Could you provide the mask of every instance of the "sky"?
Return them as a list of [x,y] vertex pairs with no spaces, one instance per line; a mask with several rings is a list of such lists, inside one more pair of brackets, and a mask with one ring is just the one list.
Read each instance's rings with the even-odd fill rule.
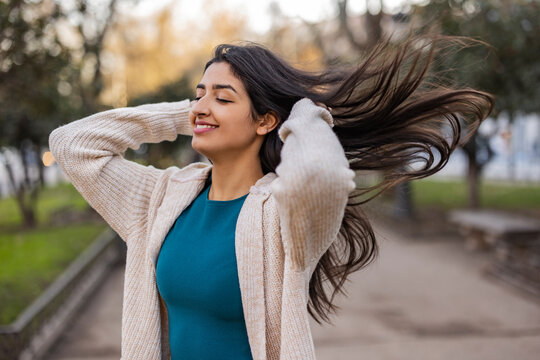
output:
[[[293,17],[299,17],[309,21],[316,21],[328,18],[330,14],[335,14],[335,0],[275,0],[279,5],[284,14]],[[236,9],[248,15],[249,19],[248,25],[256,32],[263,32],[270,27],[270,20],[268,14],[268,10],[271,0],[221,0],[218,2],[227,8]],[[133,8],[129,9],[129,13],[138,16],[146,16],[152,12],[160,9],[172,2],[177,3],[175,17],[190,19],[194,19],[204,15],[201,10],[203,2],[195,0],[142,0],[138,5]],[[401,6],[407,3],[422,3],[426,0],[383,0],[383,4],[385,11],[392,13],[397,11]],[[350,0],[348,10],[352,13],[362,13],[366,11],[366,0]],[[368,5],[371,11],[378,12],[379,8],[379,0],[367,0]]]

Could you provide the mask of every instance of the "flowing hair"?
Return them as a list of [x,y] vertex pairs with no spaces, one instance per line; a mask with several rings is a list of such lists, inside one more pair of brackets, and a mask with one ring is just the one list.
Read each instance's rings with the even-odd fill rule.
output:
[[[279,163],[283,143],[277,134],[280,126],[287,119],[294,104],[305,97],[328,106],[334,119],[333,130],[342,145],[352,170],[381,171],[382,179],[374,185],[358,187],[350,194],[338,236],[319,261],[309,282],[308,313],[321,325],[321,320],[331,323],[328,315],[340,308],[332,302],[338,292],[344,293],[343,286],[349,275],[371,263],[378,256],[378,247],[373,229],[367,217],[360,207],[387,189],[403,181],[427,177],[443,168],[454,150],[469,139],[492,110],[493,100],[490,94],[470,88],[451,86],[432,68],[437,55],[466,47],[477,41],[463,37],[436,35],[414,35],[395,45],[389,38],[377,44],[357,66],[344,65],[315,72],[297,69],[263,46],[249,42],[238,45],[222,44],[215,48],[214,57],[205,65],[205,71],[212,63],[225,62],[229,64],[234,75],[241,80],[250,97],[252,118],[271,112],[277,117],[279,124],[265,136],[259,154],[263,173],[274,172]],[[327,280],[333,288],[329,295],[323,286]]]

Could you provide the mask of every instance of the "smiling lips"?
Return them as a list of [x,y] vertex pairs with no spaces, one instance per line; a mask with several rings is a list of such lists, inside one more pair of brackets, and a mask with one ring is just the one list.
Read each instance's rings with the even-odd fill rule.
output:
[[219,127],[217,126],[210,125],[204,124],[196,124],[196,125],[193,130],[194,133],[196,134],[200,134],[206,132],[211,131]]

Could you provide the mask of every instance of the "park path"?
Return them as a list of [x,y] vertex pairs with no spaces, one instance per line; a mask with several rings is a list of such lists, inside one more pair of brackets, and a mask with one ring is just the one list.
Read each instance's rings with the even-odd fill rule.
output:
[[[378,260],[367,268],[352,275],[346,286],[348,297],[338,296],[336,302],[342,309],[331,325],[320,326],[311,319],[313,335],[318,360],[365,359],[388,360],[406,360],[410,359],[449,360],[509,359],[536,360],[540,351],[540,300],[528,296],[503,283],[484,274],[489,258],[486,254],[467,252],[459,239],[444,236],[426,238],[408,237],[384,226],[375,226],[381,250]],[[115,270],[85,308],[81,315],[64,335],[46,360],[118,360],[120,356],[120,338],[123,274],[123,267]]]

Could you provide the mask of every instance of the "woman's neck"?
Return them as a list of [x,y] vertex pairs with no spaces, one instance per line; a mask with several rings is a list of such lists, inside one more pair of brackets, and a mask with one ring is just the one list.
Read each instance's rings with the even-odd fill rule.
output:
[[257,162],[248,163],[236,162],[225,165],[224,164],[214,163],[211,172],[212,181],[208,196],[209,200],[227,201],[238,198],[248,193],[250,189],[260,178],[264,176],[260,163],[257,158]]

